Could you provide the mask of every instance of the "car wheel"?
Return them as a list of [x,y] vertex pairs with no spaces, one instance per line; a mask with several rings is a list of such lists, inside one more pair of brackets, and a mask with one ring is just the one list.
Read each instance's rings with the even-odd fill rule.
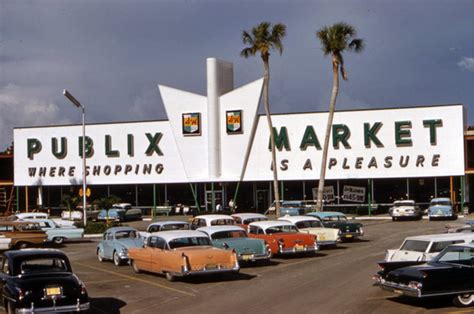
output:
[[24,249],[28,247],[28,243],[24,242],[20,242],[16,244],[16,248],[19,249]]
[[100,262],[104,262],[104,259],[103,254],[101,249],[97,249],[97,257],[99,261]]
[[455,297],[454,297],[453,301],[454,305],[461,307],[466,307],[472,305],[472,304],[474,301],[474,295],[470,294],[460,294]]
[[114,263],[116,266],[120,266],[122,265],[122,261],[116,252],[114,251],[113,255],[113,259]]
[[62,237],[55,237],[53,240],[54,243],[58,245],[60,245],[64,242],[64,238]]
[[132,268],[135,273],[140,273],[141,271],[136,264],[134,260],[132,260],[131,263]]
[[392,221],[396,221],[397,220],[396,217],[392,217]]
[[167,280],[171,282],[175,281],[176,277],[171,274],[170,272],[166,272],[165,275]]
[[9,301],[7,307],[7,313],[10,314],[14,314],[16,311],[15,306],[13,302]]

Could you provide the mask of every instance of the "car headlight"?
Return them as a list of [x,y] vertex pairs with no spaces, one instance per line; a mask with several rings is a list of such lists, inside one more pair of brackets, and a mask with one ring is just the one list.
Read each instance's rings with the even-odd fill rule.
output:
[[122,249],[121,247],[121,252],[125,254],[128,253],[128,249],[124,247]]

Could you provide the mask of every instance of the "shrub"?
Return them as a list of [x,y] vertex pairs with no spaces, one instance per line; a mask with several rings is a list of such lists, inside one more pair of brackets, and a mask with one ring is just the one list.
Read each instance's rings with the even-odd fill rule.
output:
[[108,224],[104,222],[88,222],[85,228],[83,222],[76,222],[74,225],[79,228],[84,228],[84,233],[87,234],[99,234],[103,233],[108,229],[112,227],[122,226],[123,225],[117,222],[109,222]]

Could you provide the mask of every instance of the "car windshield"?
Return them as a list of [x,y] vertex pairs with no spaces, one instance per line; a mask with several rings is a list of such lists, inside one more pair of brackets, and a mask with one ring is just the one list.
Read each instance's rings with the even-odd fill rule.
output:
[[308,228],[316,228],[323,227],[322,223],[320,221],[312,220],[307,220],[305,221],[300,221],[296,223],[296,226],[301,229]]
[[206,246],[211,245],[209,238],[205,237],[187,237],[183,238],[179,238],[171,240],[168,244],[170,249],[174,249],[183,247],[198,246]]
[[347,218],[345,216],[341,215],[335,215],[331,216],[328,216],[323,218],[324,221],[347,221]]
[[162,225],[161,230],[161,231],[178,230],[188,230],[189,228],[189,224],[185,223],[169,223],[171,224],[166,224]]
[[42,272],[64,272],[69,271],[67,264],[65,260],[60,258],[40,258],[27,260],[22,261],[19,269],[21,274],[28,274]]
[[36,223],[32,223],[30,224],[19,224],[16,226],[18,230],[23,231],[40,231],[42,230],[40,225]]
[[414,202],[410,202],[406,201],[408,202],[398,202],[393,204],[394,207],[399,207],[410,206],[414,206]]
[[229,238],[246,238],[247,236],[247,234],[242,230],[227,230],[229,231],[224,231],[216,232],[211,235],[211,238],[214,240]]
[[401,250],[410,251],[421,252],[425,252],[430,242],[429,241],[415,240],[406,240],[403,244],[401,248]]
[[281,233],[297,233],[298,231],[299,230],[295,227],[297,226],[289,225],[282,225],[278,226],[273,226],[266,229],[266,233],[268,234]]
[[115,237],[116,239],[133,238],[137,238],[137,234],[135,230],[120,230],[122,231],[118,231],[115,233]]
[[249,224],[253,222],[262,221],[266,221],[269,219],[265,217],[254,217],[252,218],[248,218],[243,221],[244,224]]
[[447,200],[438,200],[434,201],[431,201],[431,205],[433,206],[440,205],[451,206],[451,201]]
[[432,260],[433,262],[453,264],[458,264],[468,266],[472,266],[472,262],[474,262],[474,248],[459,246],[452,246],[447,248],[439,254]]
[[211,225],[233,225],[235,224],[235,220],[231,219],[216,219],[211,221]]

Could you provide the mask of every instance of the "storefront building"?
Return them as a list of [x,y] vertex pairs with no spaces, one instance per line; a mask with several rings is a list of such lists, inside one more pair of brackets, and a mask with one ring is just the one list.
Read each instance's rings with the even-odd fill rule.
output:
[[[89,201],[112,194],[137,206],[148,207],[167,204],[196,206],[210,210],[218,204],[225,207],[234,198],[240,210],[265,211],[272,202],[272,176],[268,129],[265,116],[257,114],[263,83],[261,79],[234,90],[232,64],[214,59],[207,59],[207,97],[163,86],[159,88],[169,120],[95,124],[86,124],[87,183],[92,192]],[[420,107],[337,111],[333,122],[329,153],[325,196],[331,207],[344,207],[385,206],[397,199],[412,199],[424,205],[433,197],[447,196],[458,202],[467,202],[469,198],[468,183],[465,178],[465,133],[463,105],[456,104]],[[46,207],[59,207],[64,194],[76,194],[82,184],[82,125],[66,125],[45,127],[19,128],[14,129],[14,185],[23,189],[29,198]],[[327,116],[327,112],[272,114],[278,151],[277,160],[282,199],[313,200],[313,189],[317,187]]]

